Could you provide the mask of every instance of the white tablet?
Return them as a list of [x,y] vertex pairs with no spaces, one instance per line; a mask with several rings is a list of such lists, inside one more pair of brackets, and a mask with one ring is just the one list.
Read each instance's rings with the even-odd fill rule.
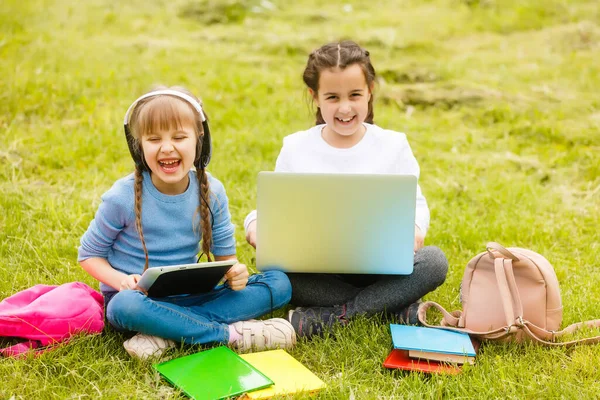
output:
[[234,260],[227,260],[225,261],[220,261],[190,264],[153,267],[146,270],[138,283],[139,287],[147,292],[149,297],[162,297],[174,295],[206,293],[210,291],[219,283],[226,273],[238,261]]

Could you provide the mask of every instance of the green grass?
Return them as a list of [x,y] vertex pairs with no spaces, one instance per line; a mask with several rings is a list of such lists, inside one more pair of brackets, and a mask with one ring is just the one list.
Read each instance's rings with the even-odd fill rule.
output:
[[[210,171],[226,185],[237,230],[239,259],[253,267],[255,253],[244,241],[242,220],[255,205],[256,172],[272,169],[284,135],[309,127],[314,119],[300,78],[308,52],[326,42],[350,37],[367,47],[382,78],[377,85],[375,114],[378,125],[406,133],[421,167],[421,185],[431,207],[432,223],[426,242],[443,248],[451,264],[446,284],[426,297],[452,309],[459,309],[458,287],[466,262],[492,240],[537,251],[552,261],[560,280],[564,309],[563,325],[599,317],[600,221],[600,10],[596,0],[428,0],[323,2],[314,0],[262,2],[258,0],[90,1],[4,0],[0,6],[0,299],[38,283],[57,284],[78,280],[98,286],[76,263],[78,242],[96,211],[102,193],[117,179],[133,171],[120,123],[128,104],[154,84],[183,85],[202,97],[211,120],[214,150]],[[313,398],[596,398],[600,389],[600,349],[596,346],[552,349],[529,345],[483,345],[476,364],[457,376],[429,376],[385,370],[380,366],[392,345],[387,325],[377,320],[358,319],[345,329],[324,338],[301,342],[291,353],[327,383],[329,388]],[[122,348],[123,337],[108,328],[101,336],[79,338],[57,350],[23,360],[0,359],[0,398],[176,398],[183,397],[153,371],[150,364],[131,359]],[[198,350],[183,347],[175,355]]]

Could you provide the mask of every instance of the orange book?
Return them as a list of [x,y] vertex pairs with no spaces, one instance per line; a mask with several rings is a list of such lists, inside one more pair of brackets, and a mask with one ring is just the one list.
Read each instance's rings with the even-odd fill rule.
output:
[[409,358],[407,350],[393,349],[384,362],[383,366],[390,369],[397,369],[413,371],[419,371],[427,373],[437,373],[456,374],[460,373],[462,369],[460,365],[452,364],[429,360]]

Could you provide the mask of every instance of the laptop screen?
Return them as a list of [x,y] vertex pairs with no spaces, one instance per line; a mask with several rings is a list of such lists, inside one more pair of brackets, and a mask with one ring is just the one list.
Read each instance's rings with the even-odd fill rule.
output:
[[332,174],[261,172],[258,177],[257,212],[257,266],[258,270],[278,269],[286,272],[376,274],[411,274],[413,269],[417,178],[413,175],[371,174]]

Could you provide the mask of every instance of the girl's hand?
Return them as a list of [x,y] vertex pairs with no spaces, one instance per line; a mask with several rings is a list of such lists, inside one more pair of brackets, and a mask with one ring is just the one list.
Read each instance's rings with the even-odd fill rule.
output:
[[248,281],[249,274],[247,268],[245,264],[237,263],[229,269],[225,276],[231,289],[237,291],[241,290],[245,288]]
[[137,284],[140,279],[141,279],[141,275],[137,274],[130,274],[132,275],[128,275],[121,281],[119,289],[120,291],[125,290],[137,290]]
[[424,247],[424,240],[425,236],[421,231],[419,227],[415,225],[415,236],[414,251],[416,252],[422,248]]

